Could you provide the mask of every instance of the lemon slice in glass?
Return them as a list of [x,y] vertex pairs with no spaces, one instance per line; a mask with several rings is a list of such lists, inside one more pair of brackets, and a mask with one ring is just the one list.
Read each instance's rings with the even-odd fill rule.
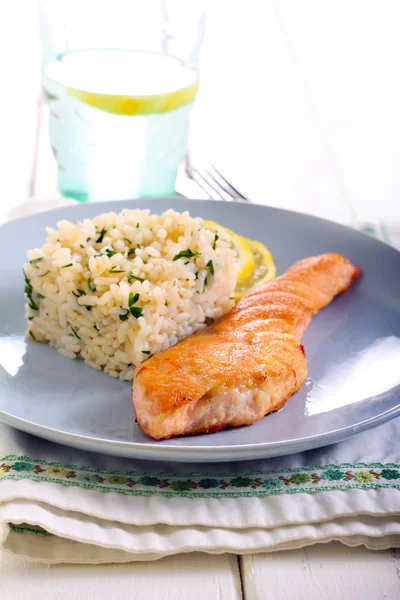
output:
[[115,115],[128,116],[157,114],[170,112],[194,101],[198,86],[198,74],[177,58],[155,53],[124,50],[85,50],[72,52],[59,56],[56,60],[46,64],[45,69],[46,76],[52,80],[63,85],[67,94],[80,102],[97,109]]
[[86,104],[106,112],[116,115],[132,116],[133,115],[145,115],[169,112],[194,101],[197,91],[197,81],[196,83],[183,89],[177,90],[172,92],[150,96],[130,96],[94,93],[67,87],[67,94]]

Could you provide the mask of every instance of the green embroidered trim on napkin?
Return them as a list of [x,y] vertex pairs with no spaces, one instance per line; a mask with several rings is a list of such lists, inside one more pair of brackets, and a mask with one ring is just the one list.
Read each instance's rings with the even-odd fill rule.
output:
[[262,497],[274,494],[317,492],[333,490],[390,488],[400,489],[400,464],[362,463],[307,467],[295,469],[252,471],[240,476],[230,473],[195,472],[186,474],[175,474],[159,472],[144,472],[132,471],[126,472],[112,471],[73,465],[62,465],[58,463],[32,459],[28,457],[7,456],[0,460],[0,480],[28,480],[51,482],[64,485],[128,495],[141,496],[186,497]]
[[9,523],[9,527],[13,532],[18,533],[29,533],[34,535],[38,535],[46,537],[54,537],[54,535],[48,532],[41,528],[35,528],[28,526],[22,525],[24,526],[17,526],[11,523]]

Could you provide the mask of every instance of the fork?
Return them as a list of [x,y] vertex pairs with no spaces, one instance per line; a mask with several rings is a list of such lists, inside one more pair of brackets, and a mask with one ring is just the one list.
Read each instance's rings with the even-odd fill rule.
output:
[[209,163],[206,163],[201,167],[193,165],[189,156],[187,156],[185,162],[185,171],[187,176],[198,184],[202,189],[211,199],[222,200],[232,202],[250,202],[250,200],[245,196],[226,179],[215,166]]

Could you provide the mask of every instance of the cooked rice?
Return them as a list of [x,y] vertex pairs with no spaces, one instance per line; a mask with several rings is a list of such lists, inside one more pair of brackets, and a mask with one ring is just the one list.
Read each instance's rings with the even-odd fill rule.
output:
[[[160,216],[150,214],[150,210],[124,210],[119,214],[111,212],[75,223],[64,220],[57,223],[57,229],[47,228],[46,242],[42,248],[30,250],[24,269],[26,280],[28,335],[39,342],[47,342],[64,356],[73,359],[81,356],[88,366],[124,380],[132,380],[135,367],[152,355],[165,349],[205,326],[209,320],[219,318],[234,305],[233,296],[237,278],[235,267],[236,251],[232,249],[231,237],[218,231],[219,236],[204,227],[201,218],[191,218],[188,212],[179,213],[170,209]],[[184,256],[176,258],[182,251]]]

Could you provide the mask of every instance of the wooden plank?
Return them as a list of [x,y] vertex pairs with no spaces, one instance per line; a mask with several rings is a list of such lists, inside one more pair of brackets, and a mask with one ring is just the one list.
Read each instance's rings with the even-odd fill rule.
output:
[[152,562],[146,562],[95,566],[87,565],[46,565],[33,563],[13,557],[5,553],[0,553],[1,600],[26,600],[27,594],[31,599],[52,600],[69,600],[73,598],[91,600],[113,599],[124,600],[195,600],[241,600],[242,596],[237,557],[232,555],[220,555],[216,556],[194,553],[171,557]]
[[17,0],[13,2],[2,3],[0,10],[0,45],[2,84],[2,92],[0,96],[0,169],[1,187],[0,222],[4,220],[9,209],[23,201],[30,195],[34,166],[37,131],[37,120],[40,83],[40,51],[37,35],[37,4],[28,0]]
[[193,112],[191,148],[199,154],[199,161],[205,158],[216,165],[242,192],[257,202],[314,214],[342,222],[349,222],[352,217],[343,196],[343,192],[316,124],[313,113],[271,4],[269,0],[264,2],[251,3],[252,8],[246,11],[241,2],[214,2],[209,5],[206,36],[202,54],[199,98]]
[[287,40],[313,107],[315,121],[325,143],[329,148],[337,173],[360,220],[400,222],[400,171],[399,166],[400,144],[400,87],[397,82],[400,69],[400,39],[398,33],[400,18],[400,3],[396,0],[388,0],[378,3],[374,0],[338,0],[331,2],[288,0],[284,2],[273,1],[283,32]]
[[331,543],[326,545],[317,545],[299,550],[246,556],[242,557],[243,592],[246,600],[304,600],[330,600],[351,599],[376,600],[380,599],[397,600],[400,596],[400,550],[378,551],[371,551],[363,547],[350,548],[339,543]]

